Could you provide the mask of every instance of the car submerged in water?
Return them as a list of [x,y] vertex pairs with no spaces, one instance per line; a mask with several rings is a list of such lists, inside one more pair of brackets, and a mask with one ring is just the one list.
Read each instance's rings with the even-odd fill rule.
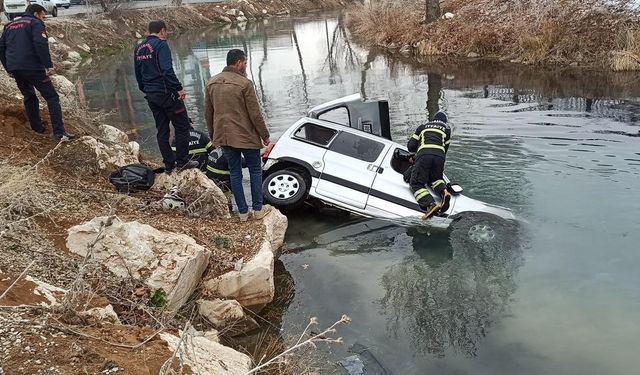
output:
[[[512,220],[516,218],[509,209],[485,203],[462,194],[462,187],[453,183],[445,176],[447,187],[452,196],[449,209],[445,212],[422,221],[423,212],[415,200],[409,186],[403,179],[403,174],[411,165],[411,155],[405,146],[392,141],[391,137],[388,102],[384,100],[363,100],[358,93],[316,106],[283,133],[279,140],[264,152],[263,189],[266,202],[278,208],[286,210],[296,208],[313,199],[323,203],[364,217],[381,219],[407,225],[426,225],[445,228],[453,221],[473,212],[474,217],[490,217]],[[439,196],[429,189],[436,200],[440,201]]]

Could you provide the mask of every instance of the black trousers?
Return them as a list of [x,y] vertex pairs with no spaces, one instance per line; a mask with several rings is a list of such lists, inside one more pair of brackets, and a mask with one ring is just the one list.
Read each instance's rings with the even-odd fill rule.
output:
[[60,136],[65,133],[62,116],[62,112],[59,97],[53,85],[50,77],[46,75],[45,71],[18,71],[12,72],[18,87],[24,97],[24,101],[25,110],[31,127],[34,131],[42,133],[45,129],[40,117],[39,106],[39,101],[35,91],[38,90],[47,103],[54,135]]
[[[188,152],[190,121],[183,101],[178,98],[177,94],[173,93],[164,94],[160,93],[148,93],[146,98],[155,120],[157,132],[157,141],[166,169],[173,169],[176,163],[180,165],[187,163],[189,160]],[[170,124],[174,127],[175,137],[176,153],[171,149],[170,138]]]
[[426,210],[429,205],[436,202],[426,187],[430,186],[438,195],[443,196],[443,192],[446,188],[446,184],[443,177],[445,158],[443,157],[431,154],[419,154],[413,166],[410,181],[410,187],[416,200],[422,209]]

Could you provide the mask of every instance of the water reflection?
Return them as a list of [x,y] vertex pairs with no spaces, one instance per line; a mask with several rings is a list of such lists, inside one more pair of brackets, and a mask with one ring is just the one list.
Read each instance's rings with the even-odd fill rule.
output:
[[515,277],[522,263],[522,244],[518,236],[518,230],[515,226],[507,225],[503,234],[510,237],[498,243],[483,246],[472,242],[464,231],[454,230],[450,237],[434,235],[429,236],[424,230],[413,228],[406,231],[412,239],[414,254],[407,256],[400,262],[389,267],[382,277],[382,284],[386,295],[381,301],[382,311],[387,317],[387,327],[395,336],[407,334],[416,351],[443,357],[449,351],[476,357],[481,341],[501,317],[508,311],[510,298],[517,288]]

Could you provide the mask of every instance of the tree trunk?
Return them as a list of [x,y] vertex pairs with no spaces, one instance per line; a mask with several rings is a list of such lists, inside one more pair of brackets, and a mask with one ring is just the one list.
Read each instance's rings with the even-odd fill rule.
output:
[[425,0],[426,2],[426,7],[425,22],[428,23],[432,22],[439,19],[441,15],[441,11],[440,7],[439,0]]
[[439,104],[440,99],[442,90],[442,79],[440,74],[432,73],[427,73],[428,80],[427,103],[428,118],[430,122],[435,115],[440,109]]

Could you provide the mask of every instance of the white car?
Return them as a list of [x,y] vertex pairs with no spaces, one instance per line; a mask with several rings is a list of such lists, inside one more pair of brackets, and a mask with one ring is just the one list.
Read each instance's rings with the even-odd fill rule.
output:
[[54,5],[58,8],[62,8],[69,9],[69,8],[71,5],[71,4],[70,0],[53,0]]
[[25,11],[28,5],[34,4],[38,4],[44,7],[48,14],[52,15],[53,17],[57,17],[58,13],[58,9],[54,2],[50,0],[4,0],[4,11],[8,19],[12,20],[17,17],[22,15]]
[[[266,202],[281,209],[291,209],[299,206],[310,198],[314,198],[324,203],[361,216],[389,220],[399,224],[414,225],[423,223],[421,218],[424,213],[415,200],[408,184],[403,181],[403,173],[410,167],[409,154],[405,146],[391,141],[388,101],[364,101],[358,93],[316,106],[286,131],[275,144],[264,153],[264,172],[263,189]],[[444,213],[423,221],[428,225],[445,228],[463,213],[474,212],[510,220],[516,218],[509,209],[488,204],[462,195],[462,187],[452,183],[444,176],[452,196],[449,209]],[[441,200],[431,191],[436,200]]]

